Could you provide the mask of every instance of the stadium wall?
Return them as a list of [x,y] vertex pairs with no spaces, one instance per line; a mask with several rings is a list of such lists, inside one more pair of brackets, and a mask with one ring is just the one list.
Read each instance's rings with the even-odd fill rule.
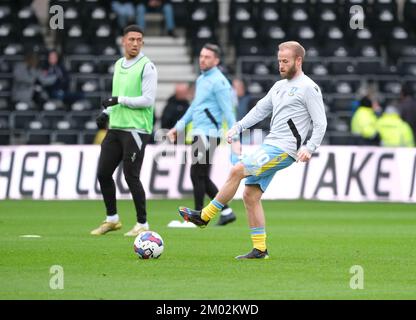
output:
[[[415,188],[416,148],[398,148],[322,146],[308,164],[295,163],[290,167],[277,173],[265,194],[263,199],[313,199],[339,201],[377,201],[416,202]],[[59,146],[1,146],[0,151],[0,199],[102,199],[96,177],[96,171],[100,147],[95,145]],[[146,150],[146,154],[141,173],[141,179],[149,199],[182,198],[192,196],[192,186],[189,175],[190,151],[187,146],[157,145],[149,145]],[[219,187],[225,182],[231,165],[229,161],[229,146],[220,146],[215,155],[211,175]],[[118,198],[123,199],[131,198],[120,167],[113,175],[116,181]],[[244,186],[242,182],[235,198],[241,198]],[[242,153],[247,153],[256,148],[255,146],[245,146]]]

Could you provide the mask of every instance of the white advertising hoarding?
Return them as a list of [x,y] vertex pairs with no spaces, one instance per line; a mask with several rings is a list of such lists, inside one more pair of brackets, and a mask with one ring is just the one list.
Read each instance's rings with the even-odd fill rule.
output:
[[[264,199],[313,199],[343,201],[385,201],[416,202],[415,190],[416,148],[395,148],[322,146],[309,163],[295,163],[290,167],[277,173],[264,195]],[[96,177],[96,173],[100,147],[95,145],[59,146],[0,146],[0,199],[102,199]],[[141,172],[141,179],[148,198],[181,198],[192,195],[192,184],[189,176],[190,162],[190,149],[186,146],[148,145]],[[220,146],[215,153],[210,175],[219,188],[226,180],[231,167],[228,146]],[[117,190],[117,196],[121,199],[131,199],[130,194],[120,167],[114,174]],[[241,199],[244,187],[244,179],[235,197]],[[243,153],[249,153],[256,149],[256,146],[244,146]]]

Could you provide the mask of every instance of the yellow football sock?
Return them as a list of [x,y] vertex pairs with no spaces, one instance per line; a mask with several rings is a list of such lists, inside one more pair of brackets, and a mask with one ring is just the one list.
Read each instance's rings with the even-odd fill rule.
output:
[[224,205],[223,205],[214,199],[208,205],[202,209],[201,217],[205,222],[209,221],[218,213],[223,209]]
[[266,237],[265,228],[263,227],[259,227],[257,228],[251,228],[251,237],[253,245],[253,247],[259,250],[264,252],[266,249]]

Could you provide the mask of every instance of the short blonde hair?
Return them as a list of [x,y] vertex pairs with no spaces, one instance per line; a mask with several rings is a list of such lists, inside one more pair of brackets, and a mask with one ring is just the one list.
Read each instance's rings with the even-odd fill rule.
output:
[[295,59],[297,57],[301,57],[303,62],[304,60],[306,51],[305,50],[303,46],[299,43],[295,41],[289,41],[281,43],[278,47],[280,49],[278,50],[285,49],[289,49],[293,51],[295,55]]

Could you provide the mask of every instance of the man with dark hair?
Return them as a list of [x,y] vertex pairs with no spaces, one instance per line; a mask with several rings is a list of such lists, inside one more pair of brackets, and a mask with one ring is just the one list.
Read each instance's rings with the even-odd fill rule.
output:
[[157,70],[153,63],[140,51],[144,43],[143,38],[143,32],[137,25],[130,25],[124,29],[122,43],[125,55],[116,62],[113,77],[112,97],[102,102],[104,109],[97,119],[97,125],[100,129],[108,127],[108,132],[102,143],[97,174],[106,207],[107,215],[106,220],[96,229],[90,232],[94,235],[101,235],[121,228],[121,224],[116,207],[116,189],[112,176],[119,163],[123,162],[123,172],[134,202],[136,210],[137,223],[125,236],[136,236],[141,232],[149,229],[147,218],[145,192],[139,177],[146,145],[153,129],[153,117],[155,98],[157,86]]
[[[198,78],[196,82],[196,87],[195,98],[185,114],[168,133],[169,139],[174,143],[178,131],[184,131],[186,125],[192,121],[192,134],[193,138],[192,149],[193,162],[191,166],[191,179],[193,186],[195,205],[195,210],[201,210],[204,205],[204,198],[206,193],[212,200],[216,195],[219,190],[210,178],[210,173],[213,156],[216,148],[220,142],[222,132],[221,127],[223,118],[225,118],[230,129],[235,124],[235,116],[232,110],[232,89],[230,84],[224,75],[218,68],[220,61],[220,48],[214,44],[207,43],[203,47],[200,53],[199,62],[202,73]],[[218,225],[225,225],[236,220],[236,216],[228,206],[224,206]]]

